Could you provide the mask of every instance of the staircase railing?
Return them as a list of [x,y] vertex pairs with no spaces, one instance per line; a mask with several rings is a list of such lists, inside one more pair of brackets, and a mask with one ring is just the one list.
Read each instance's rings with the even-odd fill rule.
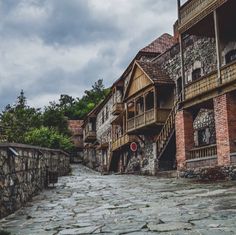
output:
[[160,132],[156,140],[157,146],[157,158],[160,158],[164,149],[169,142],[170,139],[174,131],[175,127],[175,118],[178,108],[179,103],[181,100],[182,94],[180,94],[176,100],[172,108],[163,127]]

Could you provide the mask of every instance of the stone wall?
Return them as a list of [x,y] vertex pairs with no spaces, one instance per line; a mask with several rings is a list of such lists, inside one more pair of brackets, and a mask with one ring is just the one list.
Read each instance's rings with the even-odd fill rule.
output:
[[144,175],[155,175],[155,173],[157,168],[156,163],[156,144],[152,137],[150,136],[142,136],[143,141],[140,140],[136,143],[138,143],[138,148],[137,153],[130,153],[131,158],[127,166],[126,171],[128,173],[138,173]]
[[217,166],[209,167],[210,166],[206,167],[187,169],[188,170],[178,172],[179,177],[184,178],[200,180],[205,181],[212,181],[214,182],[216,180],[236,180],[236,166]]
[[[109,155],[112,143],[112,127],[111,123],[114,118],[112,114],[113,102],[114,98],[115,97],[111,96],[99,111],[97,115],[96,121],[97,133],[97,138],[98,144],[109,144],[107,145],[109,146],[104,149],[98,149],[97,152],[97,157],[100,166],[98,170],[103,172],[104,167],[106,168],[108,163]],[[119,92],[116,93],[118,94],[112,94],[115,95],[120,96]]]
[[[199,67],[201,68],[201,75],[203,76],[215,70],[216,70],[216,53],[215,40],[212,38],[204,38],[192,36],[184,39],[184,65],[185,71],[186,83],[193,81],[191,75],[193,70]],[[155,60],[161,67],[169,76],[169,77],[175,81],[181,76],[181,70],[180,49],[179,44],[177,44],[158,57]]]
[[50,149],[18,144],[0,144],[0,218],[1,218],[17,210],[41,190],[48,186],[47,179],[47,171],[57,171],[60,177],[61,176],[68,174],[70,170],[70,159],[68,154],[60,150]]

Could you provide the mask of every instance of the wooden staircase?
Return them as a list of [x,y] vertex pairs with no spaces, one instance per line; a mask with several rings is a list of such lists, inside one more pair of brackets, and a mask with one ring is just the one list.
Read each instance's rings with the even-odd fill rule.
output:
[[156,140],[157,146],[157,159],[160,159],[167,147],[169,143],[175,132],[175,117],[178,109],[179,103],[181,100],[181,93],[178,98],[175,102],[173,107],[169,114],[165,123],[158,136]]

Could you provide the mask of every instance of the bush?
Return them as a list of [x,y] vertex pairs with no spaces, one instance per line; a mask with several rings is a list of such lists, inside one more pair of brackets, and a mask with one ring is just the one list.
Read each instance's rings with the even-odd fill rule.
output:
[[42,127],[40,128],[36,128],[26,133],[24,138],[26,144],[30,144],[39,146],[44,147],[50,148],[61,149],[66,151],[70,151],[73,149],[73,145],[69,137],[59,133],[59,132],[54,129],[51,129],[46,127]]

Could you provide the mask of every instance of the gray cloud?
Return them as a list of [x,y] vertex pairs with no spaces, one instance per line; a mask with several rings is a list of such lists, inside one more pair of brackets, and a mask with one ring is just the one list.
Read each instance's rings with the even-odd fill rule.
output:
[[13,102],[21,89],[25,89],[30,105],[45,106],[49,100],[57,99],[61,93],[65,93],[80,97],[85,89],[89,89],[98,78],[103,78],[106,86],[110,86],[122,73],[137,51],[165,32],[172,33],[172,26],[176,18],[176,2],[171,0],[67,0],[0,0],[0,13],[1,17],[0,28],[0,107]]

